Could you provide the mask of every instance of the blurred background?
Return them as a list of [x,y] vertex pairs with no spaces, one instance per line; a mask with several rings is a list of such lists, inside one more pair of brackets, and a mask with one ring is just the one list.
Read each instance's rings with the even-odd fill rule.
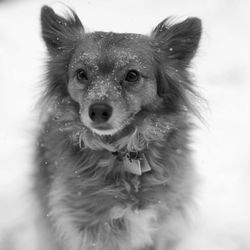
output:
[[[105,1],[97,0],[65,0],[64,2],[76,11],[88,31],[98,30],[122,32],[132,32],[148,34],[158,23],[168,16],[175,16],[182,19],[188,16],[197,16],[203,20],[203,35],[199,51],[193,63],[193,71],[201,93],[208,100],[208,106],[204,105],[202,111],[206,121],[195,133],[194,148],[196,166],[201,178],[197,191],[197,210],[193,214],[194,220],[178,250],[250,250],[250,244],[250,90],[250,1],[222,0],[137,0],[109,0]],[[45,54],[45,48],[40,36],[40,25],[39,21],[40,9],[43,4],[51,4],[55,1],[31,0],[0,0],[0,250],[36,250],[39,243],[35,218],[36,210],[32,203],[30,188],[32,183],[32,158],[34,146],[34,138],[38,113],[36,105],[41,89],[41,81],[43,74]]]

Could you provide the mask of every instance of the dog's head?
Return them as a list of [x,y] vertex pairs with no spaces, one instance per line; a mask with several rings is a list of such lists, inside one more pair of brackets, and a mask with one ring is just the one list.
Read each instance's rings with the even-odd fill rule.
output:
[[135,122],[144,114],[164,113],[169,114],[191,106],[187,97],[187,93],[193,90],[186,70],[197,49],[201,33],[201,21],[196,18],[189,18],[182,22],[173,25],[171,19],[167,19],[160,23],[149,36],[134,34],[109,33],[103,32],[86,33],[77,15],[71,10],[67,17],[58,16],[50,7],[44,6],[41,13],[42,35],[49,53],[49,81],[48,92],[50,96],[57,95],[64,97],[68,96],[77,104],[81,123],[97,135],[113,135]]

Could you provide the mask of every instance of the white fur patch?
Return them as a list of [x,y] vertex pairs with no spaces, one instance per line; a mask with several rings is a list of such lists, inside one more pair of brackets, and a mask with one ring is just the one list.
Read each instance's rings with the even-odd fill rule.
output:
[[157,215],[156,211],[152,208],[141,210],[133,210],[129,208],[114,207],[111,211],[111,217],[114,219],[120,218],[124,218],[127,227],[130,240],[130,244],[132,249],[143,248],[141,247],[149,246],[153,244],[153,238],[154,234],[157,230]]

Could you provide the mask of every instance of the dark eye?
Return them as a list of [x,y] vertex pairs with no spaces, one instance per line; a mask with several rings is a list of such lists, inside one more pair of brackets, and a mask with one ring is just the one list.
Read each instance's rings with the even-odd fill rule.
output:
[[80,70],[77,70],[76,75],[76,77],[79,82],[88,81],[88,77],[86,71],[82,69],[78,69]]
[[125,79],[127,82],[131,82],[133,83],[138,81],[140,77],[139,72],[135,70],[132,70],[128,71]]

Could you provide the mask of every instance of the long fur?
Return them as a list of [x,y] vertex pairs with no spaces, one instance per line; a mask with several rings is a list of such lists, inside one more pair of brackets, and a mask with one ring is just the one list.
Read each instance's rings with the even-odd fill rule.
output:
[[[192,201],[193,188],[195,184],[195,172],[193,168],[190,149],[190,133],[193,127],[192,118],[197,112],[194,100],[197,96],[188,72],[189,64],[195,53],[200,39],[201,29],[200,19],[188,18],[183,23],[172,24],[170,19],[165,20],[156,27],[150,36],[98,32],[86,34],[78,17],[74,12],[66,18],[59,16],[49,6],[44,6],[41,13],[42,35],[48,49],[48,57],[45,92],[42,98],[42,127],[38,139],[38,146],[36,159],[37,165],[35,180],[35,191],[39,200],[43,218],[53,234],[58,249],[87,250],[128,250],[157,249],[161,248],[159,234],[169,246],[177,239],[173,235],[178,234],[177,226],[173,226],[173,219],[185,214]],[[69,90],[70,77],[69,72],[72,62],[76,57],[80,47],[88,43],[88,39],[102,46],[102,51],[109,53],[110,49],[115,47],[119,50],[125,45],[129,47],[129,53],[139,53],[144,55],[145,64],[153,66],[149,69],[153,77],[151,88],[156,83],[157,95],[154,99],[149,92],[137,93],[139,99],[146,104],[133,114],[133,119],[126,121],[117,133],[110,135],[99,135],[84,124],[81,118],[81,109]],[[143,152],[152,170],[139,176],[125,170],[123,161],[119,160],[114,151],[134,151]],[[102,70],[109,74],[108,57],[102,59]],[[103,79],[91,94],[95,95],[99,87],[111,88]],[[122,92],[121,87],[113,87],[114,96]],[[117,63],[122,60],[128,55],[124,54],[119,56]],[[90,92],[83,102],[86,106],[88,97],[91,102]]]

